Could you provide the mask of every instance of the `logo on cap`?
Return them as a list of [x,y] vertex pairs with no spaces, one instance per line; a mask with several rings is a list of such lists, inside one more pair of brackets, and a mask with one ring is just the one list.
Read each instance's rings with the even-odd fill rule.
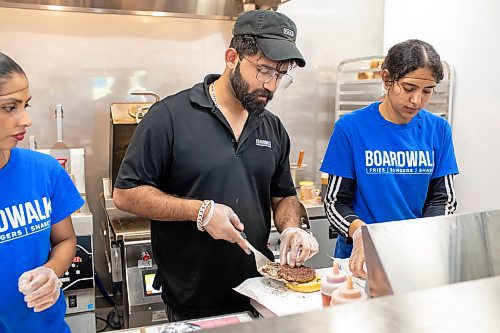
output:
[[284,34],[289,36],[294,37],[294,31],[290,29],[286,28],[284,28],[283,31]]

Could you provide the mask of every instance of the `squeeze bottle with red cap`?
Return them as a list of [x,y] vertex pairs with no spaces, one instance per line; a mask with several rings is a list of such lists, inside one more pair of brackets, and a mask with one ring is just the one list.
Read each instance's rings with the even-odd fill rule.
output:
[[322,303],[323,307],[326,307],[330,305],[331,297],[333,291],[341,287],[346,280],[346,273],[339,269],[338,261],[334,260],[333,263],[333,270],[327,273],[326,278],[322,280],[320,291],[321,291]]
[[347,279],[344,285],[336,290],[332,294],[331,301],[331,305],[337,305],[347,303],[351,303],[360,301],[368,299],[366,292],[362,289],[354,284],[352,278],[352,274],[348,274]]

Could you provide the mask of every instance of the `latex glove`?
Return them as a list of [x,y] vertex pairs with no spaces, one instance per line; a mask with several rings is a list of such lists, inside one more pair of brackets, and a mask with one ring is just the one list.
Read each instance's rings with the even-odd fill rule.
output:
[[223,204],[216,203],[214,209],[214,213],[208,224],[204,227],[206,232],[208,232],[212,238],[217,239],[225,240],[232,243],[237,243],[247,254],[251,253],[246,241],[240,233],[240,232],[244,230],[244,226],[235,212],[229,207]]
[[353,239],[353,249],[350,257],[349,264],[349,268],[353,275],[361,278],[366,279],[366,273],[364,269],[365,257],[361,228],[358,228],[354,233],[352,237]]
[[50,307],[55,304],[59,297],[62,284],[58,277],[52,269],[45,267],[39,267],[26,272],[21,275],[18,281],[18,290],[25,295],[24,299],[29,308],[34,308],[34,312],[40,312]]
[[291,267],[300,266],[309,258],[316,254],[319,250],[319,245],[316,239],[308,232],[300,228],[292,227],[288,227],[280,234],[280,262],[282,265],[287,264]]

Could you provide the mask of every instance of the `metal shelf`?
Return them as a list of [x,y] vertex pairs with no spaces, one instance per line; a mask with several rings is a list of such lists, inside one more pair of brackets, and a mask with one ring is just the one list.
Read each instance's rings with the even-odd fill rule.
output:
[[364,72],[377,72],[381,70],[380,68],[365,68],[359,69],[360,68],[356,69],[348,69],[344,70],[344,73],[357,73],[361,71]]
[[[340,95],[362,95],[364,96],[368,94],[366,91],[358,90],[354,91],[342,91],[341,90]],[[376,95],[383,91],[381,90],[377,92],[372,92],[371,95]]]
[[[380,78],[375,78],[377,79],[364,79],[345,81],[340,83],[340,84],[347,85],[357,85],[374,84],[378,84],[382,82]],[[359,70],[356,72],[366,72],[366,70]]]

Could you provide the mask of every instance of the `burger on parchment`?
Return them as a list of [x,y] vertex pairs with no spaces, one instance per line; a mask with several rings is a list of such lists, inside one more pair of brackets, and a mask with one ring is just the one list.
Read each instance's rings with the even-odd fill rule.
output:
[[272,262],[262,268],[261,273],[266,276],[283,281],[288,288],[300,292],[314,292],[320,290],[321,280],[321,276],[317,276],[315,269],[305,266],[299,266],[291,267],[287,264],[282,266],[278,263]]

